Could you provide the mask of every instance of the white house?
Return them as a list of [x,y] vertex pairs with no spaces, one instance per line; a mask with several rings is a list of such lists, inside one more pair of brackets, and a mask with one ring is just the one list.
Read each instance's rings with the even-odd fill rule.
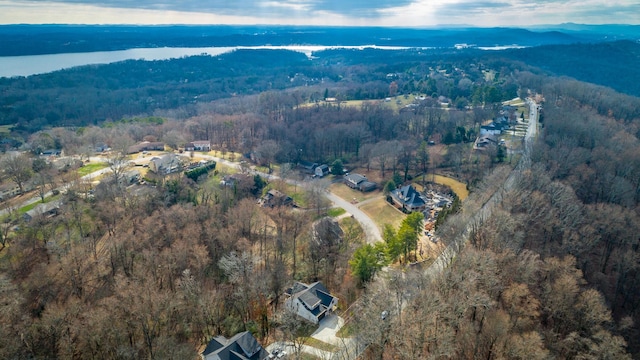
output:
[[166,154],[159,157],[154,157],[150,160],[149,165],[149,169],[153,172],[157,174],[168,174],[179,171],[181,169],[182,163],[179,158],[179,157],[174,154]]
[[211,151],[211,142],[207,140],[202,140],[200,141],[193,141],[185,145],[185,151]]
[[300,282],[297,282],[284,293],[288,297],[285,303],[285,308],[295,313],[299,316],[317,325],[328,313],[334,310],[338,303],[338,299],[330,294],[328,290],[320,282],[316,282],[309,285]]
[[315,168],[314,173],[317,177],[323,177],[329,174],[329,167],[325,164],[321,165],[320,165]]

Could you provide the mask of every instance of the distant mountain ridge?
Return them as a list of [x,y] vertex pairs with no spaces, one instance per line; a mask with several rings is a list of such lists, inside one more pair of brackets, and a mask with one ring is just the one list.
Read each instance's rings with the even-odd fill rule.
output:
[[[597,27],[591,30],[578,32],[553,29],[531,30],[520,28],[474,28],[470,27],[431,29],[413,29],[370,27],[311,27],[289,26],[188,26],[184,25],[168,26],[146,26],[50,25],[0,25],[0,56],[13,56],[120,50],[135,48],[174,47],[250,46],[271,45],[318,45],[337,46],[366,45],[424,47],[452,47],[456,44],[464,43],[479,46],[499,46],[506,45],[535,46],[555,44],[566,44],[607,40],[602,36],[606,31],[597,31]],[[632,26],[628,38],[632,38],[637,30]]]

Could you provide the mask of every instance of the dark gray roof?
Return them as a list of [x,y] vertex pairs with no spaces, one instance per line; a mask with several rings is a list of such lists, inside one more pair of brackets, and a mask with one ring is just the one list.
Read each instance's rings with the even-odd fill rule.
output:
[[29,220],[39,215],[47,214],[56,210],[60,208],[62,204],[62,200],[57,200],[51,202],[37,205],[32,209],[26,212],[23,216],[25,219]]
[[212,339],[202,353],[205,360],[263,360],[269,355],[250,332],[245,331],[237,334],[228,340],[222,336],[217,337]]
[[314,170],[318,165],[317,163],[313,163],[306,161],[300,161],[298,164],[299,166],[308,170]]
[[364,181],[359,184],[360,189],[363,190],[375,189],[377,186],[377,184],[373,182],[368,181]]
[[325,312],[331,304],[335,297],[331,295],[324,285],[319,282],[316,282],[309,285],[297,282],[291,288],[287,290],[287,293],[298,298],[309,311],[316,316],[318,316]]
[[355,184],[358,184],[363,181],[366,181],[366,177],[362,175],[358,174],[350,174],[346,176],[345,175],[345,180],[349,181]]
[[411,207],[420,207],[425,205],[425,202],[420,195],[415,189],[412,185],[408,185],[392,191],[392,195],[404,204]]

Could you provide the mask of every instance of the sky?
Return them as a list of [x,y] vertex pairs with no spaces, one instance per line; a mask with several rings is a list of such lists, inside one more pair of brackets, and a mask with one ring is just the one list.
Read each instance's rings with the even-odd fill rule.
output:
[[71,0],[53,1],[31,0],[0,0],[0,24],[161,24],[313,25],[360,26],[428,27],[442,25],[469,25],[486,27],[499,26],[525,26],[573,22],[583,24],[640,24],[640,0],[542,0],[534,2],[527,0],[203,0]]

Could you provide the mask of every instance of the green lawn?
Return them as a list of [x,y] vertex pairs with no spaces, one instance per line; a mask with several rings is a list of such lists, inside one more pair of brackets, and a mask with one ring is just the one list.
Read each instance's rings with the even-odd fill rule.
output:
[[346,185],[342,183],[335,183],[330,185],[329,190],[336,195],[347,201],[352,202],[355,198],[356,202],[361,202],[366,200],[381,195],[379,190],[367,192],[363,192],[356,190],[352,189]]
[[336,208],[332,208],[327,211],[327,215],[331,217],[337,217],[341,215],[346,213],[346,210],[342,208],[338,207]]
[[80,176],[84,176],[94,172],[102,169],[108,167],[108,164],[103,162],[99,162],[95,163],[92,163],[86,164],[78,169],[78,175]]
[[467,185],[454,179],[447,177],[439,175],[435,175],[433,180],[437,183],[442,184],[450,187],[456,194],[460,200],[464,200],[468,197],[469,193],[468,188],[467,190]]
[[385,224],[388,224],[395,228],[398,228],[402,221],[407,216],[387,202],[384,196],[381,196],[380,198],[361,206],[360,209],[368,215],[378,226],[381,231],[383,230]]

